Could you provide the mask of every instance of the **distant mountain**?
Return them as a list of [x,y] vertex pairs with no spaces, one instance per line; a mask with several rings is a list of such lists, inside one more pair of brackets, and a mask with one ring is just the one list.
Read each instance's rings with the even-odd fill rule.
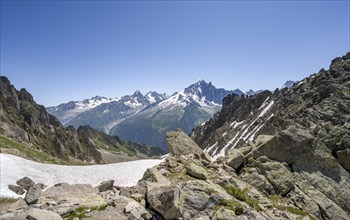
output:
[[136,113],[144,108],[148,105],[163,100],[168,96],[165,94],[160,94],[156,92],[149,92],[143,95],[137,90],[133,95],[129,95],[118,98],[108,98],[96,96],[90,99],[86,99],[83,101],[73,101],[54,107],[48,107],[47,111],[57,117],[65,126],[72,125],[76,128],[82,125],[89,125],[108,134],[110,129],[128,117]]
[[254,91],[251,89],[245,92],[245,94],[249,96],[255,95],[260,93],[264,90],[260,90]]
[[239,90],[228,90],[217,88],[210,83],[200,80],[181,91],[175,93],[169,97],[168,95],[155,92],[149,92],[144,95],[138,90],[132,95],[127,95],[120,98],[107,98],[98,96],[80,101],[73,101],[54,107],[47,107],[48,112],[54,115],[66,126],[73,125],[76,129],[80,126],[87,125],[111,135],[117,135],[126,140],[133,141],[153,146],[160,146],[167,151],[165,140],[165,132],[171,130],[181,128],[186,132],[190,132],[195,127],[206,121],[221,109],[221,103],[223,98],[229,94],[245,95],[245,93]]
[[232,90],[219,89],[213,86],[211,82],[207,83],[203,80],[201,80],[184,89],[182,92],[178,92],[166,99],[148,106],[138,113],[126,118],[125,120],[119,123],[110,130],[110,134],[115,134],[126,140],[131,140],[154,146],[160,146],[167,151],[165,135],[166,131],[173,130],[180,128],[188,133],[195,127],[206,121],[221,109],[221,104],[222,98],[232,93],[240,95],[245,95],[242,91],[238,90],[230,91]]
[[[34,100],[31,94],[24,89],[17,91],[6,77],[0,76],[0,150],[3,152],[14,154],[34,160],[45,162],[60,163],[103,163],[107,161],[101,153],[109,153],[108,160],[118,158],[124,161],[147,157],[146,155],[159,155],[162,153],[160,149],[156,149],[129,142],[122,141],[117,137],[112,137],[107,135],[92,128],[81,127],[77,130],[72,126],[64,128],[57,118],[47,112],[44,106],[38,105]],[[108,99],[101,97],[95,97],[91,100],[85,100],[77,104],[81,110],[82,107],[90,108],[106,101]]]
[[296,83],[298,83],[298,81],[295,81],[289,80],[285,82],[281,88],[281,89],[286,88],[290,88]]

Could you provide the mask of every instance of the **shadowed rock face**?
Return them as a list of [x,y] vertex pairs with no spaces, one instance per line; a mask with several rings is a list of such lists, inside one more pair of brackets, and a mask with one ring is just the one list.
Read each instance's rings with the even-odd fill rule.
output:
[[0,119],[1,123],[0,128],[0,134],[11,139],[33,145],[48,154],[64,160],[69,161],[69,157],[84,161],[93,161],[97,163],[101,162],[101,156],[91,143],[82,143],[80,140],[84,138],[74,129],[65,129],[55,117],[47,113],[45,107],[37,104],[31,95],[24,89],[17,91],[6,77],[0,76],[0,87],[1,91],[0,96]]
[[[161,148],[151,147],[129,141],[129,142],[124,141],[115,136],[110,136],[88,126],[80,126],[77,130],[72,126],[65,128],[62,125],[55,117],[47,112],[44,106],[38,105],[30,94],[24,89],[17,91],[6,77],[0,76],[0,135],[12,140],[22,143],[45,153],[66,162],[73,162],[99,163],[103,162],[101,154],[98,150],[102,146],[108,150],[116,150],[120,152],[120,148],[126,149],[126,151],[135,156],[139,153],[144,154],[143,157],[158,155],[162,154]],[[127,154],[124,160],[130,160]],[[30,158],[29,159],[37,160],[40,158]]]

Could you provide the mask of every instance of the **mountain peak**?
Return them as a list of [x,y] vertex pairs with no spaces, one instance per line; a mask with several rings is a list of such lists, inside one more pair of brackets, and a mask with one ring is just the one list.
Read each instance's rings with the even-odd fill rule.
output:
[[143,94],[138,90],[136,90],[133,95],[134,96],[143,96]]

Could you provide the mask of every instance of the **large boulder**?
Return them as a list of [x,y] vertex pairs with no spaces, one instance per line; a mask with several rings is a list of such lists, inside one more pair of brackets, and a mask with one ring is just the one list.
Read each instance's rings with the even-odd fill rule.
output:
[[17,184],[23,188],[23,189],[27,190],[35,184],[35,182],[28,177],[25,177],[21,178],[21,179],[17,181]]
[[147,220],[152,218],[152,215],[139,203],[134,201],[127,204],[125,208],[125,213],[128,217],[130,219],[145,219]]
[[274,160],[287,162],[289,165],[299,159],[299,157],[313,150],[313,142],[314,138],[308,131],[294,127],[295,126],[291,126],[287,129],[282,131],[278,134],[253,150],[252,154],[254,158],[258,158],[262,156],[266,156],[270,159]]
[[19,195],[23,195],[25,192],[23,188],[19,186],[13,185],[9,185],[8,188],[12,191]]
[[236,149],[235,149],[231,151],[230,150],[230,154],[227,160],[227,165],[228,165],[236,170],[243,164],[244,160],[245,159],[243,154],[240,150]]
[[69,213],[72,208],[84,207],[88,208],[93,207],[102,207],[107,205],[107,201],[99,195],[97,193],[91,185],[85,184],[75,184],[71,185],[67,183],[59,183],[43,191],[40,197],[40,204],[44,206],[44,205],[52,203],[58,204],[54,206],[55,211],[62,216],[66,214],[64,213]]
[[147,200],[150,207],[158,212],[166,219],[175,219],[181,217],[182,215],[178,207],[180,203],[180,199],[181,193],[179,188],[174,186],[156,186],[152,187],[149,187],[147,191]]
[[108,190],[112,190],[113,188],[114,180],[109,180],[101,182],[99,186],[97,186],[97,187],[99,191],[100,192],[104,192]]
[[207,171],[202,167],[195,164],[196,163],[191,163],[187,166],[186,167],[186,173],[189,175],[198,179],[206,180],[208,177]]
[[210,215],[211,211],[215,209],[222,200],[228,200],[232,199],[223,188],[216,184],[201,180],[192,180],[186,182],[181,189],[180,200],[181,202],[177,204],[182,213],[186,213],[190,214],[191,218],[195,217],[199,212],[203,215]]
[[176,131],[170,131],[166,133],[168,147],[172,155],[185,155],[194,154],[196,153],[200,155],[202,153],[202,149],[185,133],[181,130],[180,129]]
[[25,199],[28,205],[29,205],[37,203],[41,194],[41,185],[37,184],[35,184],[29,188],[25,196]]
[[272,162],[268,162],[260,164],[259,169],[260,173],[264,174],[273,187],[275,192],[276,193],[281,195],[284,196],[293,189],[294,185],[294,179],[293,175],[282,163],[271,161]]

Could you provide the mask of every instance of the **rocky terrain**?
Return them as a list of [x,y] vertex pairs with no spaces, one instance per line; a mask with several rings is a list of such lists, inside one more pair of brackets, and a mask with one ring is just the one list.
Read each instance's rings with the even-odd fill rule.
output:
[[[213,162],[207,152],[203,152],[188,136],[181,131],[176,131],[168,134],[168,142],[171,152],[181,152],[181,154],[174,153],[168,157],[158,166],[148,169],[136,186],[128,187],[114,186],[113,180],[103,182],[98,186],[94,188],[90,185],[84,184],[75,184],[59,183],[42,191],[43,185],[23,178],[16,183],[20,186],[13,185],[8,187],[21,194],[25,193],[24,199],[9,202],[0,206],[0,219],[8,219],[104,219],[124,220],[133,219],[145,220],[152,219],[177,219],[188,220],[192,219],[201,220],[219,219],[223,220],[236,219],[312,219],[321,218],[316,210],[319,206],[303,193],[303,197],[289,197],[276,193],[268,194],[259,187],[242,180],[238,167],[244,163],[244,157],[234,156]],[[332,219],[346,219],[347,215],[342,212],[333,214]],[[265,166],[278,166],[265,157],[260,159]],[[281,175],[287,169],[284,165],[275,171]],[[186,151],[198,152],[194,154],[186,154]],[[28,184],[24,185],[22,180],[27,180]],[[248,150],[238,151],[247,154]],[[276,180],[282,181],[276,175]],[[281,187],[285,187],[281,182]]]
[[223,100],[223,109],[204,125],[193,130],[191,136],[214,160],[222,158],[238,157],[245,162],[236,167],[239,177],[244,181],[256,187],[262,192],[268,195],[278,194],[286,199],[290,203],[320,219],[349,219],[350,206],[350,176],[349,172],[350,150],[350,57],[350,52],[346,55],[333,60],[328,71],[323,69],[299,82],[290,88],[286,88],[273,92],[265,91],[255,96],[245,97],[230,95]]
[[46,111],[45,107],[37,104],[31,95],[24,89],[17,91],[6,77],[0,76],[0,142],[1,152],[10,153],[38,161],[56,163],[105,163],[104,159],[99,151],[106,150],[114,155],[118,154],[122,156],[123,160],[135,159],[140,157],[130,158],[139,154],[148,157],[144,154],[151,155],[161,155],[160,149],[151,148],[128,142],[123,142],[117,137],[110,137],[99,131],[89,128],[83,127],[77,130],[71,126],[64,128],[60,122]]

